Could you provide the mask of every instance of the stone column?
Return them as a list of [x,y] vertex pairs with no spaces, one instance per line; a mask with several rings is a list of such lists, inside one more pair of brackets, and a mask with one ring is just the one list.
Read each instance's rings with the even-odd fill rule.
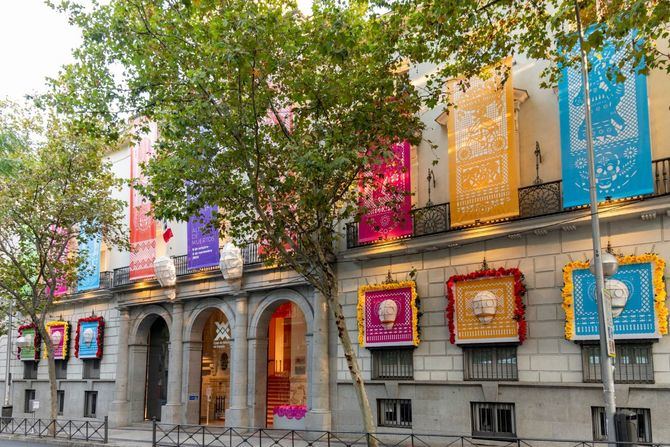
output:
[[128,377],[129,357],[128,353],[129,339],[129,311],[126,307],[119,310],[119,317],[117,355],[115,382],[115,395],[114,400],[111,404],[109,412],[109,425],[112,427],[121,427],[128,426],[130,421],[128,394]]
[[161,420],[166,423],[178,424],[182,422],[180,418],[182,404],[181,400],[182,392],[183,348],[183,303],[179,302],[174,302],[172,306],[172,324],[170,330],[170,344],[168,366],[168,377],[167,404],[162,407],[161,414]]
[[331,427],[330,391],[329,356],[328,348],[329,344],[328,305],[325,297],[322,293],[314,291],[314,311],[312,345],[309,373],[309,389],[311,405],[306,416],[306,429],[311,430],[330,431]]
[[226,425],[233,427],[247,427],[249,422],[248,413],[248,402],[247,398],[248,386],[248,343],[247,339],[248,317],[248,298],[246,293],[238,293],[235,298],[235,319],[232,363],[233,367],[232,371],[231,390],[231,405],[226,411]]

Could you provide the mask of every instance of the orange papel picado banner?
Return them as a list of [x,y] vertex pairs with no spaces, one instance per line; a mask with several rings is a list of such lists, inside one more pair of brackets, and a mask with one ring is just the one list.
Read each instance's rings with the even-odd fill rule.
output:
[[[471,78],[469,87],[464,91],[457,85],[458,81],[451,81],[447,87],[453,106],[449,109],[448,128],[451,226],[473,225],[477,220],[486,221],[519,215],[518,190],[519,185],[518,150],[515,139],[513,89],[511,70],[504,84],[500,75],[493,70],[487,79]],[[503,63],[511,68],[512,59],[508,58]]]

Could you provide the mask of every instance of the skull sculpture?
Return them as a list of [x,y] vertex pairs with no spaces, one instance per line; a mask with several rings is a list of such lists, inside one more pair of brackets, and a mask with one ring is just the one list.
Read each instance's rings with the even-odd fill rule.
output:
[[53,331],[50,335],[51,340],[54,347],[59,347],[62,340],[62,333],[59,331]]
[[88,347],[92,345],[94,337],[94,333],[93,329],[89,327],[84,330],[83,333],[84,344]]
[[472,301],[473,314],[478,318],[481,323],[486,324],[490,323],[494,318],[496,313],[498,301],[498,297],[490,291],[479,291],[474,297]]
[[395,301],[390,299],[386,299],[380,303],[378,309],[378,313],[379,319],[383,327],[388,330],[392,329],[398,314],[398,307]]
[[605,294],[610,300],[612,310],[612,314],[614,318],[618,317],[623,312],[630,294],[630,292],[626,284],[621,281],[614,279],[607,279],[605,282]]

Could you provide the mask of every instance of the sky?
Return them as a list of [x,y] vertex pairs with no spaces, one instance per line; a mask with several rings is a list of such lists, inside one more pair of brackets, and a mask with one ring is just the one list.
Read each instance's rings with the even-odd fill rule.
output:
[[60,66],[72,61],[71,50],[79,44],[81,38],[78,29],[69,25],[65,16],[51,9],[41,0],[0,0],[0,98],[8,98],[19,100],[29,93],[43,90],[46,76],[56,76]]
[[[44,90],[46,77],[54,77],[62,65],[72,61],[71,50],[77,46],[82,39],[78,29],[68,24],[66,16],[53,10],[41,0],[0,0],[0,98],[8,98],[19,101],[27,94]],[[309,11],[312,0],[297,0],[302,11]]]

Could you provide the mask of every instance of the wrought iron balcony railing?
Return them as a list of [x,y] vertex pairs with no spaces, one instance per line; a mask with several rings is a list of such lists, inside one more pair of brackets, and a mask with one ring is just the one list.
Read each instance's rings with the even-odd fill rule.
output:
[[113,284],[113,271],[101,271],[100,274],[99,285],[97,288],[84,290],[79,290],[77,286],[72,287],[68,290],[67,294],[58,297],[58,300],[68,299],[74,297],[78,294],[86,292],[91,292],[97,290],[101,290],[110,289]]
[[[519,205],[520,212],[518,217],[507,219],[511,221],[543,216],[564,212],[571,210],[563,208],[562,197],[562,180],[530,185],[518,189]],[[456,230],[464,227],[452,227],[450,221],[449,202],[414,209],[410,212],[413,223],[413,233],[411,237],[430,235]],[[653,161],[652,170],[654,177],[654,192],[640,199],[670,194],[670,157]],[[347,249],[383,242],[383,240],[363,243],[358,242],[358,223],[347,223],[346,228]]]
[[[198,269],[188,269],[187,255],[173,256],[177,277],[185,276],[197,273],[215,271],[219,269],[219,266],[215,266]],[[248,244],[241,248],[245,266],[256,265],[262,263],[261,255],[259,253],[258,244]],[[129,266],[114,269],[113,276],[113,282],[112,287],[118,287],[130,284],[137,281],[130,279],[130,270]]]

